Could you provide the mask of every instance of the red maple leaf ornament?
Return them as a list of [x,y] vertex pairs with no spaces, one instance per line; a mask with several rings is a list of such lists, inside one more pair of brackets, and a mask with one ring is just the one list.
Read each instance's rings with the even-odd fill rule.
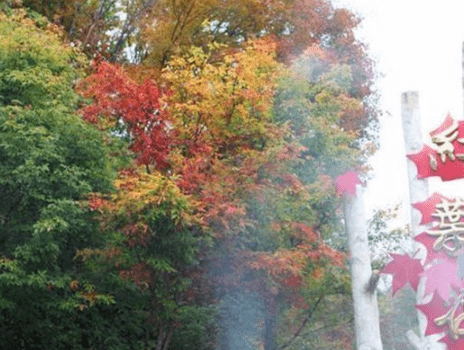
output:
[[434,194],[425,201],[412,204],[414,208],[420,211],[422,215],[422,218],[420,224],[423,225],[429,223],[433,221],[440,221],[436,216],[435,219],[432,215],[435,210],[437,205],[444,200],[450,201],[452,200],[440,194],[435,192]]
[[424,271],[419,259],[414,259],[410,258],[408,254],[403,255],[391,253],[390,256],[394,259],[384,267],[381,273],[393,275],[393,295],[408,282],[414,290],[417,291],[417,287],[420,279],[420,274]]
[[442,299],[439,294],[435,293],[434,294],[432,299],[429,303],[416,305],[416,308],[420,310],[427,318],[427,326],[425,331],[425,335],[428,335],[440,333],[446,330],[446,325],[439,326],[435,323],[435,319],[436,319],[446,314],[451,307],[445,308],[444,304],[445,300]]
[[341,175],[336,178],[335,183],[338,195],[341,196],[346,192],[348,195],[352,196],[356,196],[356,185],[358,184],[362,184],[362,183],[359,178],[359,175],[355,172],[346,172],[345,174]]
[[458,276],[458,266],[456,261],[444,260],[440,260],[437,264],[429,268],[422,273],[422,276],[426,277],[425,286],[425,294],[433,293],[435,292],[441,296],[444,300],[448,300],[450,296],[452,289],[460,289],[462,286],[462,282]]
[[438,251],[434,249],[434,246],[437,238],[430,235],[426,233],[428,232],[424,232],[414,237],[414,240],[420,243],[425,246],[427,253],[424,266],[425,265],[436,259],[445,260],[454,260],[445,253],[441,250]]
[[456,122],[449,114],[441,126],[429,133],[436,148],[434,149],[425,144],[419,153],[407,155],[408,158],[414,162],[417,168],[419,179],[434,176],[440,176],[443,181],[448,181],[464,177],[464,121]]
[[455,340],[448,334],[447,334],[438,341],[446,344],[446,349],[449,350],[463,350],[464,348],[464,338],[459,338],[456,340]]

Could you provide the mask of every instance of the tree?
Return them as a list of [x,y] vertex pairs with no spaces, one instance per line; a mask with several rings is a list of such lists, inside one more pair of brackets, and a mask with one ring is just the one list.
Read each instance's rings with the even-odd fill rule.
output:
[[0,206],[0,249],[1,343],[6,348],[80,348],[92,343],[87,334],[89,327],[82,325],[90,319],[103,317],[93,311],[77,314],[76,310],[87,310],[90,306],[99,305],[103,308],[113,302],[113,296],[96,293],[90,280],[83,278],[82,271],[73,259],[78,249],[98,245],[99,238],[83,195],[92,191],[107,191],[111,185],[111,173],[99,132],[74,113],[79,99],[72,86],[84,61],[80,54],[62,43],[60,30],[39,16],[35,21],[24,12],[15,10],[8,15],[0,13],[0,135],[0,186],[2,199]]
[[[102,200],[95,197],[91,203],[93,210],[101,211],[103,215],[98,219],[101,223],[101,230],[108,237],[106,247],[97,250],[85,249],[77,254],[89,263],[90,259],[108,274],[115,273],[120,279],[134,284],[147,301],[144,310],[145,321],[149,326],[147,330],[147,339],[157,339],[153,346],[157,349],[167,349],[180,318],[181,309],[189,306],[195,298],[193,290],[189,288],[197,260],[197,255],[201,242],[207,242],[208,237],[202,234],[200,216],[196,214],[191,199],[181,193],[175,182],[157,173],[152,175],[141,172],[123,171],[114,183],[118,192],[109,200]],[[151,346],[147,340],[145,346]]]
[[129,44],[134,35],[141,27],[142,21],[158,2],[157,0],[125,0],[121,1],[111,0],[92,0],[88,1],[78,0],[54,0],[50,1],[20,0],[12,1],[4,0],[5,4],[10,7],[22,7],[40,14],[44,16],[51,22],[62,27],[68,40],[79,46],[86,55],[93,58],[101,54],[113,61],[121,60],[122,52]]
[[[160,70],[166,66],[172,55],[188,51],[192,44],[205,48],[213,42],[226,44],[228,48],[239,48],[250,39],[265,37],[272,37],[277,45],[277,56],[279,61],[289,64],[312,45],[318,45],[330,56],[342,64],[349,65],[353,73],[350,93],[353,97],[364,99],[365,112],[361,118],[371,120],[376,117],[375,100],[372,99],[373,63],[368,57],[364,46],[355,39],[354,30],[360,23],[360,19],[346,9],[334,8],[330,1],[308,0],[283,0],[270,2],[262,0],[223,1],[217,0],[200,1],[192,0],[127,0],[119,2],[112,0],[86,1],[76,0],[64,2],[60,0],[43,2],[23,0],[22,4],[26,7],[38,12],[63,26],[71,41],[82,44],[84,50],[92,58],[99,52],[108,57],[112,62],[124,61],[123,49],[130,46],[133,48],[133,60]],[[367,127],[365,122],[361,128]]]
[[97,68],[96,72],[83,81],[80,87],[80,91],[84,96],[94,98],[94,103],[88,106],[82,111],[84,119],[94,124],[98,124],[100,129],[111,130],[117,133],[129,142],[131,150],[136,154],[138,163],[148,166],[155,165],[159,170],[167,166],[166,158],[170,150],[171,136],[167,128],[166,114],[163,110],[161,98],[164,92],[154,83],[147,79],[144,84],[139,84],[130,78],[120,67],[102,62]]

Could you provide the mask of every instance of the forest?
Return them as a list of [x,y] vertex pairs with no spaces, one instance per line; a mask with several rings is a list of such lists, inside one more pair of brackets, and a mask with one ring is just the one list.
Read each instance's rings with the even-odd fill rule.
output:
[[335,185],[336,177],[349,171],[367,174],[369,156],[375,152],[378,115],[374,63],[353,33],[361,21],[356,15],[325,0],[1,0],[0,5],[0,339],[1,349],[217,350],[354,349],[353,314],[342,204]]

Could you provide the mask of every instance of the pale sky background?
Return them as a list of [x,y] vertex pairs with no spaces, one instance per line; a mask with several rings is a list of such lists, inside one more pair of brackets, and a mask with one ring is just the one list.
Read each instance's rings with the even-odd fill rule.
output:
[[[366,204],[369,209],[390,207],[402,202],[404,216],[409,214],[407,172],[401,122],[401,112],[400,97],[402,92],[411,91],[419,91],[420,105],[422,120],[422,134],[425,142],[429,143],[428,133],[440,125],[448,112],[457,120],[463,120],[462,67],[462,43],[464,39],[464,1],[460,0],[334,0],[334,5],[348,7],[363,18],[361,27],[356,33],[358,38],[369,46],[368,52],[377,62],[377,71],[385,75],[377,83],[381,96],[381,108],[386,112],[381,121],[380,149],[370,162],[374,168],[374,178],[369,182],[365,197]],[[464,197],[464,180],[456,180],[443,184],[439,178],[432,178],[429,182],[430,194],[438,192],[450,197]]]

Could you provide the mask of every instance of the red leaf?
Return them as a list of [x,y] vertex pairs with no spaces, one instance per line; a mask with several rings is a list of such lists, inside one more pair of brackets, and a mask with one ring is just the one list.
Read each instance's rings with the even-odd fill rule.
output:
[[357,173],[353,172],[348,172],[344,174],[337,177],[335,181],[337,191],[338,195],[342,195],[346,192],[351,196],[356,196],[356,185],[358,184],[362,184]]
[[447,349],[450,350],[460,350],[464,349],[464,338],[460,338],[456,340],[455,340],[448,334],[447,333],[444,337],[439,340],[439,342],[445,343],[447,345]]
[[431,167],[429,163],[430,157],[436,157],[436,151],[427,145],[424,145],[419,153],[407,155],[407,158],[413,161],[417,168],[418,175],[418,179],[435,176],[439,176],[437,171],[434,171]]
[[292,275],[288,277],[282,279],[283,284],[289,287],[296,288],[300,287],[302,283],[302,281],[301,277],[294,275]]
[[438,193],[435,192],[434,194],[425,201],[423,202],[419,202],[412,204],[414,208],[420,211],[422,215],[422,218],[420,223],[421,225],[432,222],[433,221],[439,221],[439,219],[435,218],[432,217],[432,213],[436,210],[436,205],[442,201],[444,199],[451,201],[451,200]]
[[411,259],[408,254],[402,255],[391,253],[390,256],[394,259],[384,267],[381,273],[393,275],[393,295],[408,282],[414,290],[417,291],[417,287],[420,279],[420,274],[424,271],[419,259]]
[[457,274],[458,268],[457,263],[449,260],[440,260],[438,264],[431,267],[424,271],[421,275],[426,277],[425,288],[425,294],[433,293],[436,291],[444,300],[448,300],[453,287],[458,288],[462,288],[462,283]]
[[425,232],[422,233],[414,237],[414,240],[424,245],[427,251],[426,262],[425,260],[425,265],[427,264],[434,259],[449,260],[451,259],[441,250],[440,251],[436,251],[433,246],[434,246],[436,239],[436,238],[430,235]]
[[425,335],[428,335],[440,333],[446,330],[445,325],[439,327],[435,324],[434,320],[439,317],[445,314],[451,307],[445,308],[444,306],[445,300],[442,299],[439,294],[435,293],[434,294],[432,299],[429,303],[425,304],[416,305],[416,308],[420,310],[427,318],[427,327],[425,331]]

